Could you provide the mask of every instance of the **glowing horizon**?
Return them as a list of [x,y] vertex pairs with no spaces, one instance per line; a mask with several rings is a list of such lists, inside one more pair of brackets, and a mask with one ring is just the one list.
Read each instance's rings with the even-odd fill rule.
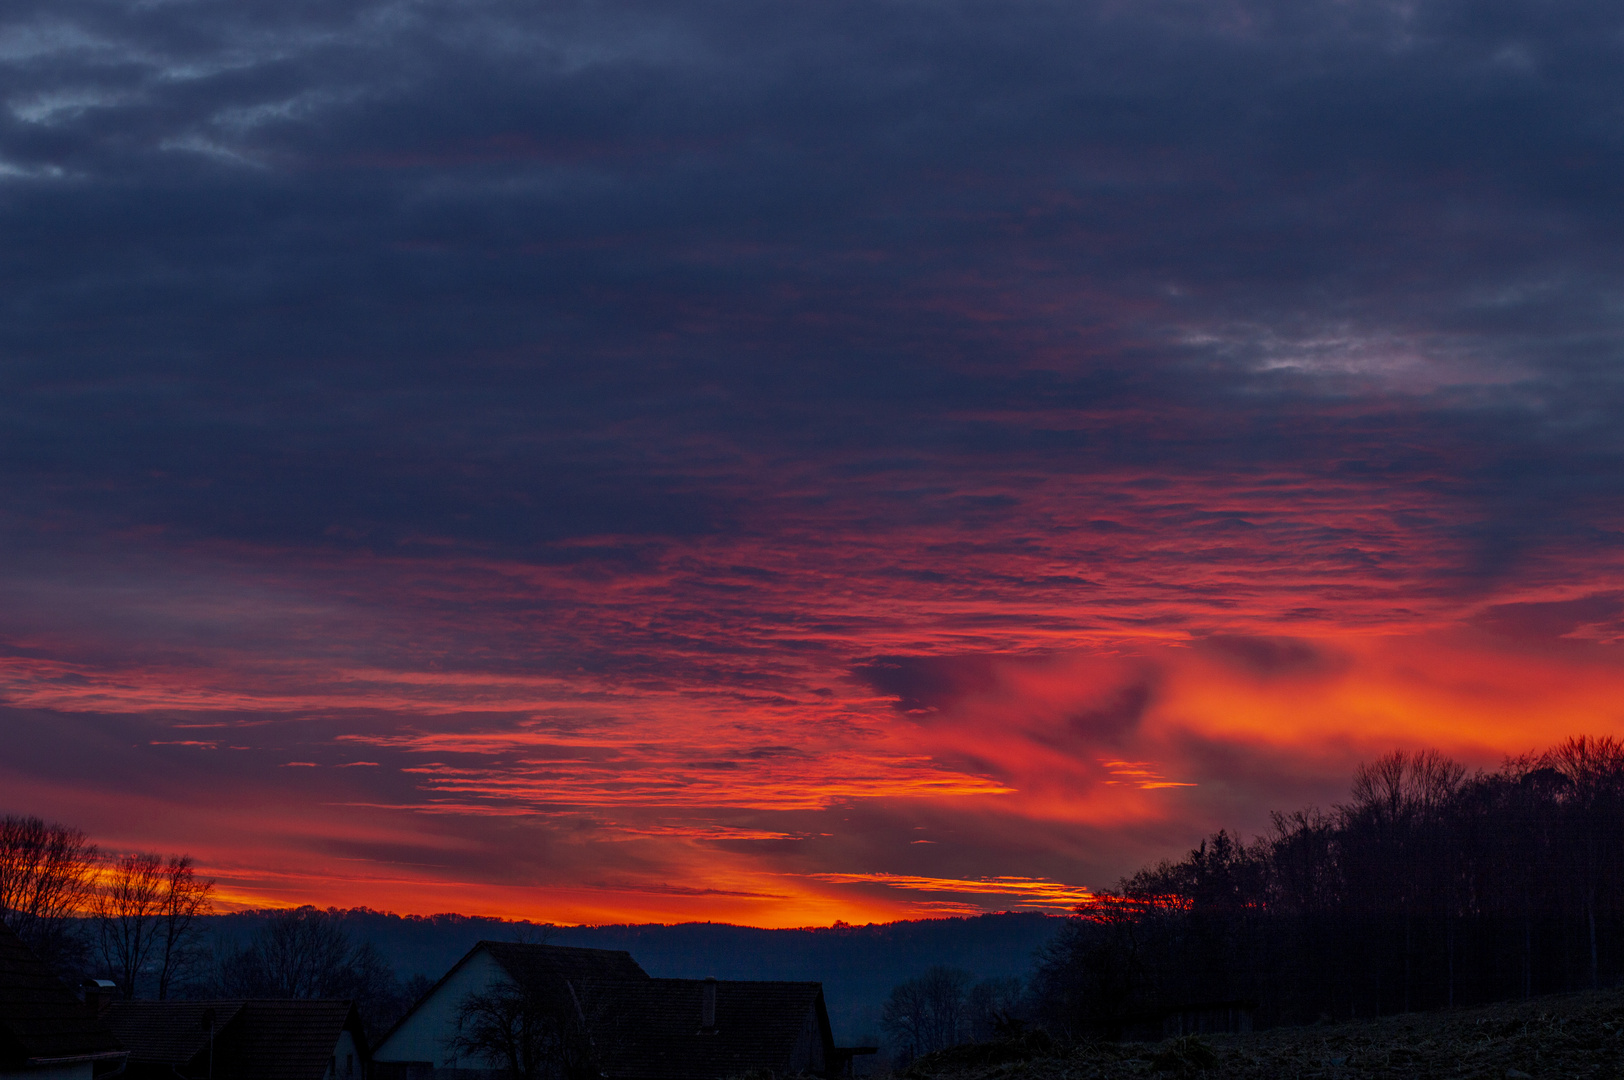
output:
[[[829,925],[1012,909],[1061,912],[1146,862],[1179,855],[1211,829],[1261,830],[1267,812],[1340,799],[1353,764],[1395,747],[1434,746],[1481,767],[1576,732],[1614,732],[1623,673],[1610,645],[1617,604],[1579,599],[1479,605],[1465,620],[1401,636],[1382,628],[1296,636],[1162,630],[1059,653],[1048,628],[1021,647],[974,653],[910,653],[889,626],[868,631],[844,667],[776,664],[770,693],[684,682],[617,688],[600,681],[292,663],[279,651],[264,663],[215,663],[204,649],[189,666],[109,670],[67,659],[4,662],[11,703],[104,725],[147,736],[132,750],[176,776],[228,775],[235,790],[204,824],[186,821],[191,807],[155,796],[132,819],[128,791],[101,802],[96,793],[13,775],[10,791],[35,790],[7,807],[80,823],[111,848],[189,851],[229,906],[363,906],[423,916],[447,911],[572,924],[706,919],[766,926]],[[479,865],[501,856],[479,821],[547,829],[574,878],[541,885],[501,879]],[[981,861],[1009,835],[1041,836],[1047,863],[1000,859],[992,872],[951,872],[968,845]],[[888,837],[889,854],[862,850],[870,829]],[[1112,857],[1063,852],[1082,837]],[[854,857],[841,823],[862,819]],[[266,821],[265,806],[292,791],[299,796]],[[818,848],[849,848],[829,862],[803,855]],[[419,615],[408,621],[420,635],[435,622]],[[391,849],[412,850],[411,860],[377,857]],[[575,877],[583,865],[623,867]],[[456,621],[437,632],[467,633]]]
[[109,850],[191,853],[227,904],[353,906],[577,923],[705,919],[788,927],[1011,909],[1060,911],[1223,827],[1250,837],[1278,810],[1337,803],[1356,764],[1397,748],[1433,747],[1477,769],[1578,734],[1624,736],[1624,274],[1613,207],[1624,154],[1593,108],[1624,90],[1616,12],[1593,5],[1179,3],[787,3],[769,20],[745,0],[458,6],[343,0],[322,7],[131,8],[28,1],[0,15],[7,84],[0,107],[0,415],[0,809],[81,826]]

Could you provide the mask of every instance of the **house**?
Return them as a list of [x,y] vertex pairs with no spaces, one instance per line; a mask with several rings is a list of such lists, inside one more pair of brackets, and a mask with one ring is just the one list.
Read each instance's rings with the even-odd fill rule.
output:
[[750,1072],[778,1077],[834,1074],[837,1056],[821,989],[818,982],[791,982],[649,979],[619,988],[612,1016],[599,1023],[593,1039],[603,1050],[603,1075],[618,1080],[717,1080]]
[[125,1050],[95,1015],[94,1004],[83,1003],[13,932],[0,924],[0,1080],[91,1080],[100,1074],[116,1071],[127,1055]]
[[468,996],[510,986],[535,1000],[559,1003],[589,1043],[592,1073],[607,1080],[716,1080],[749,1072],[777,1077],[804,1075],[837,1076],[847,1073],[854,1049],[835,1047],[820,983],[651,978],[626,952],[481,941],[380,1041],[374,1056],[374,1080],[486,1080],[503,1071],[503,1062],[485,1057],[459,1057],[453,1045],[461,1007]]
[[355,1003],[345,1000],[230,1000],[208,1001],[124,1001],[112,1003],[105,1014],[108,1026],[131,1053],[125,1073],[130,1080],[365,1080],[369,1062],[368,1045]]
[[538,998],[554,998],[562,992],[602,997],[601,987],[649,980],[647,974],[627,952],[502,942],[482,941],[475,945],[379,1042],[373,1055],[377,1080],[477,1080],[500,1063],[461,1060],[450,1044],[457,1031],[459,1011],[467,998],[509,983]]

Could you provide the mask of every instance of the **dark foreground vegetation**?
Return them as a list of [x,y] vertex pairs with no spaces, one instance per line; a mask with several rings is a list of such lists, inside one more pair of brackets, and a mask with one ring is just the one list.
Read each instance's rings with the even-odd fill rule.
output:
[[1245,845],[1221,831],[1180,860],[1142,871],[1083,908],[1046,951],[1029,991],[1030,1013],[1057,1037],[1115,1036],[1205,1003],[1231,1002],[1254,1008],[1257,1027],[1349,1019],[1611,986],[1624,974],[1624,745],[1610,738],[1574,738],[1543,753],[1509,760],[1498,771],[1474,774],[1434,752],[1395,753],[1358,769],[1347,804],[1275,816],[1272,833]]
[[1136,1077],[1200,1077],[1204,1080],[1366,1080],[1434,1078],[1457,1080],[1525,1080],[1529,1078],[1615,1077],[1624,1066],[1624,992],[1616,990],[1539,999],[1534,1001],[1266,1031],[1252,1034],[1193,1036],[1154,1042],[1082,1042],[1065,1047],[1030,1035],[988,1044],[958,1047],[920,1058],[900,1074],[908,1080],[1113,1080]]

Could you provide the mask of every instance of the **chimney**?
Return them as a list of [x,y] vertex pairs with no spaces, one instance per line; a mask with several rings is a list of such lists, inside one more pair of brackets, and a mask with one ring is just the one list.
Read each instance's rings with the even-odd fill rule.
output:
[[87,1010],[92,1017],[99,1018],[105,1013],[117,996],[116,984],[109,980],[101,979],[86,979],[83,985],[84,999]]
[[707,1032],[714,1032],[716,1028],[716,1003],[717,981],[714,977],[707,977],[702,984],[701,1023],[701,1030]]

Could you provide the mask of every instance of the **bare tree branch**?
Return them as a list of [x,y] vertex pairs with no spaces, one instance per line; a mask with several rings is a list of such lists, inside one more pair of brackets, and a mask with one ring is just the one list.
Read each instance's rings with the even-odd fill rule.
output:
[[161,943],[157,977],[157,995],[159,1000],[166,1000],[176,983],[199,958],[195,943],[198,917],[211,914],[214,880],[197,878],[190,856],[170,856],[164,869],[165,885],[159,928]]
[[0,819],[0,919],[48,962],[61,963],[69,946],[69,920],[83,911],[90,894],[97,851],[83,831],[58,824],[47,824],[38,818],[9,815]]
[[135,996],[154,943],[156,926],[162,907],[165,879],[163,858],[153,854],[131,854],[115,860],[96,894],[93,906],[97,927],[99,949],[103,963],[117,985],[122,997],[129,999]]

